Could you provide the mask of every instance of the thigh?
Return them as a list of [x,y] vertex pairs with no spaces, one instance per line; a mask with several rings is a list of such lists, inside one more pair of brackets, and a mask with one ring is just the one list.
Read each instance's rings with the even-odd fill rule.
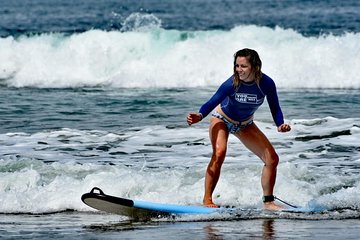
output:
[[226,151],[229,133],[226,125],[223,120],[219,119],[215,117],[211,117],[210,122],[209,132],[210,138],[213,148],[214,151],[218,149],[218,150],[221,149]]
[[272,145],[268,139],[262,131],[257,127],[255,123],[253,123],[235,134],[236,137],[251,151],[264,161],[271,155],[275,153],[275,151]]

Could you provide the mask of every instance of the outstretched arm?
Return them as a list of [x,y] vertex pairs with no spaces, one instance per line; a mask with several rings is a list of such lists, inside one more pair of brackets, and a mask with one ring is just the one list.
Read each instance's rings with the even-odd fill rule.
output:
[[203,104],[198,113],[194,112],[190,112],[187,117],[187,123],[190,125],[194,124],[200,121],[205,117],[222,101],[233,91],[232,81],[233,77],[232,76],[226,80],[218,89],[214,95],[204,104]]
[[271,78],[266,75],[264,75],[264,81],[262,81],[262,89],[267,92],[266,93],[267,100],[273,117],[275,124],[276,122],[278,132],[287,132],[291,130],[291,128],[289,124],[284,123],[284,119],[282,111],[280,106],[278,97],[275,83],[274,82]]

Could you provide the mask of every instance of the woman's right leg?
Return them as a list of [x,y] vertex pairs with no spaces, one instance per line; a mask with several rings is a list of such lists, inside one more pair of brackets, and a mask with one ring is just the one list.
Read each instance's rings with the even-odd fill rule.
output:
[[212,199],[212,195],[220,176],[221,167],[225,159],[227,148],[228,137],[229,135],[226,124],[222,120],[215,117],[211,117],[210,122],[209,132],[210,138],[212,144],[213,152],[210,163],[208,165],[205,177],[205,192],[203,202],[204,205],[208,207],[219,207],[214,204]]

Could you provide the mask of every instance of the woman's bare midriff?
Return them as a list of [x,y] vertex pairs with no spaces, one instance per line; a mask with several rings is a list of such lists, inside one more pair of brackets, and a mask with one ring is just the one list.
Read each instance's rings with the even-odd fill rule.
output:
[[236,121],[232,119],[225,114],[221,108],[221,107],[219,104],[216,108],[216,111],[220,114],[226,119],[230,122],[236,125],[237,125],[241,122],[237,121]]
[[215,110],[220,114],[227,120],[235,125],[243,124],[247,124],[249,121],[253,120],[253,116],[252,116],[248,119],[242,122],[236,121],[232,119],[225,114],[221,108],[221,107],[222,106],[218,105]]

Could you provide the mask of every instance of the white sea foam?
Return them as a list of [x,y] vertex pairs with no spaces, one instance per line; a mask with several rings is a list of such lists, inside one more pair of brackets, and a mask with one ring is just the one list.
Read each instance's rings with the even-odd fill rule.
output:
[[227,78],[232,72],[232,54],[239,49],[247,47],[257,49],[263,61],[263,71],[275,79],[278,86],[285,88],[337,88],[356,89],[360,88],[360,78],[358,72],[360,68],[360,33],[347,33],[340,36],[329,35],[316,37],[306,37],[290,29],[272,28],[253,26],[238,26],[228,31],[192,31],[164,30],[155,23],[155,27],[123,32],[117,31],[110,32],[94,30],[68,36],[56,33],[20,37],[16,39],[9,37],[0,39],[0,80],[2,84],[19,87],[29,86],[36,87],[64,87],[97,86],[122,87],[128,88],[137,87],[181,87],[216,86]]
[[[80,199],[82,194],[89,191],[95,186],[102,188],[106,194],[167,203],[190,204],[201,204],[205,169],[211,153],[207,132],[201,124],[190,128],[178,128],[168,129],[163,126],[147,126],[118,133],[114,132],[67,129],[40,132],[32,134],[18,133],[1,134],[0,161],[0,213],[37,212],[50,212],[71,209],[82,211],[91,211]],[[282,161],[279,166],[275,195],[297,205],[317,204],[327,209],[349,208],[359,210],[359,186],[360,180],[357,167],[360,157],[358,150],[359,128],[353,124],[359,119],[338,119],[330,118],[303,120],[292,120],[293,130],[286,134],[277,133],[271,123],[258,122],[259,126],[273,142]],[[243,207],[260,207],[261,186],[260,179],[262,166],[261,161],[243,147],[234,136],[230,136],[228,155],[222,170],[222,176],[214,194],[215,200],[219,204]],[[345,131],[351,128],[351,136]],[[341,135],[329,136],[335,132]]]

